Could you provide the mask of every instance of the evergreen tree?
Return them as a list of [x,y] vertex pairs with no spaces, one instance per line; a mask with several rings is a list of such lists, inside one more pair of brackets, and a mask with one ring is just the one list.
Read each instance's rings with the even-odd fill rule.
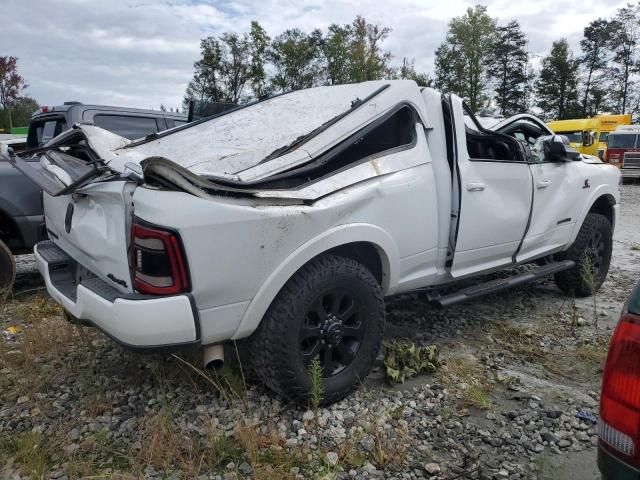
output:
[[640,23],[640,5],[627,4],[627,6],[619,9],[611,24],[611,33],[608,45],[613,54],[612,62],[615,66],[612,70],[614,81],[612,92],[612,98],[615,102],[617,111],[621,113],[626,113],[630,93],[634,83],[633,76],[640,68]]
[[544,112],[543,116],[547,119],[565,119],[574,117],[579,115],[580,109],[577,98],[578,70],[579,62],[575,59],[565,38],[554,42],[550,54],[542,60],[542,67],[535,85],[537,96],[537,106]]
[[388,36],[392,29],[376,24],[370,24],[361,16],[357,16],[351,25],[352,39],[350,47],[350,82],[360,82],[381,79],[389,76],[391,72],[389,64],[391,57],[390,52],[383,50],[381,45]]
[[466,98],[472,111],[478,111],[486,104],[487,100],[485,93],[487,77],[485,69],[490,55],[497,23],[488,15],[486,6],[477,5],[467,10],[464,16],[453,18],[449,24],[449,29],[445,42],[436,50],[436,72],[438,85],[445,90],[453,92]]
[[518,22],[514,20],[503,26],[498,26],[489,57],[489,76],[496,81],[495,94],[494,98],[501,114],[507,117],[517,113],[528,111],[528,95],[530,78],[528,72],[529,55],[527,51],[527,40]]
[[582,115],[586,117],[598,113],[599,109],[603,106],[602,86],[602,80],[599,75],[605,68],[607,64],[607,43],[611,33],[611,25],[609,21],[600,18],[591,22],[584,30],[584,37],[580,43],[582,54],[579,60],[585,72],[584,91],[582,105]]

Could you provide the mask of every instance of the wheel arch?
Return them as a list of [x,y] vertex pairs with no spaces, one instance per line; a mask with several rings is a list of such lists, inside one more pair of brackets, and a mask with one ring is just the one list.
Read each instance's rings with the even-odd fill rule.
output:
[[265,281],[249,304],[238,327],[231,338],[238,339],[248,336],[256,329],[272,302],[288,280],[306,264],[320,255],[330,253],[354,259],[369,268],[380,284],[384,294],[390,293],[398,282],[399,253],[395,243],[387,232],[376,226],[369,224],[351,224],[336,227],[308,241],[293,252]]
[[611,222],[612,230],[615,226],[616,220],[617,195],[612,188],[607,188],[607,185],[603,185],[595,191],[589,202],[587,202],[573,228],[571,236],[566,248],[568,248],[573,244],[588,213],[596,213],[604,215]]

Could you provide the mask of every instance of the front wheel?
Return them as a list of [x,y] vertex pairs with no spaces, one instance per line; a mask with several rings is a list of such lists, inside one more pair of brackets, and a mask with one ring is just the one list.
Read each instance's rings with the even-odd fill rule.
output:
[[384,328],[385,316],[382,290],[372,273],[366,267],[351,259],[333,255],[323,255],[304,266],[290,279],[276,297],[256,331],[249,340],[255,371],[264,383],[278,394],[298,402],[308,402],[312,388],[309,370],[312,360],[317,359],[322,369],[323,404],[330,404],[343,398],[356,388],[369,372],[379,351]]
[[15,274],[16,274],[14,257],[8,247],[0,240],[0,295],[11,290],[15,279]]
[[556,257],[561,260],[573,260],[577,265],[572,268],[555,274],[556,285],[564,292],[568,293],[572,292],[577,296],[582,297],[592,295],[598,291],[605,279],[610,265],[612,250],[612,229],[609,220],[601,214],[589,213],[586,217],[575,241],[569,249]]

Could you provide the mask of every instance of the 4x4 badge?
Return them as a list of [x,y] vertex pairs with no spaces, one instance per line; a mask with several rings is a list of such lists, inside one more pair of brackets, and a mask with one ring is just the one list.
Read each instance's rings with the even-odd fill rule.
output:
[[590,188],[590,186],[589,179],[585,179],[583,187],[582,187],[583,189]]

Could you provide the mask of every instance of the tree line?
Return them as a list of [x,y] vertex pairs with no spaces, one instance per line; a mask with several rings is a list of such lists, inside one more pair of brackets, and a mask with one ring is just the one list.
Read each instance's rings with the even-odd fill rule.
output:
[[289,29],[272,38],[257,21],[253,21],[247,33],[226,32],[219,36],[211,36],[200,41],[201,57],[194,65],[195,73],[186,90],[184,106],[191,100],[201,100],[226,103],[242,103],[254,98],[264,98],[277,93],[323,85],[335,85],[387,78],[411,78],[422,84],[429,84],[433,81],[426,74],[415,72],[414,61],[403,57],[401,66],[391,67],[392,54],[381,46],[391,32],[390,28],[368,22],[361,16],[357,16],[352,23],[342,25],[332,24],[325,33],[318,29],[308,33],[297,28]]
[[619,8],[610,18],[597,18],[585,27],[578,54],[573,52],[565,38],[554,41],[549,54],[536,60],[529,50],[527,36],[517,19],[504,24],[488,15],[486,6],[477,5],[449,22],[447,35],[435,52],[434,77],[415,70],[415,60],[404,57],[394,67],[392,54],[383,47],[392,30],[382,25],[369,23],[360,15],[349,24],[333,24],[324,32],[318,29],[308,33],[297,28],[289,29],[272,38],[258,22],[253,21],[247,33],[226,32],[219,36],[211,36],[200,41],[201,57],[194,65],[194,76],[187,88],[184,99],[185,105],[192,99],[236,104],[282,92],[322,85],[332,85],[390,78],[412,79],[422,86],[430,86],[463,96],[475,112],[490,108],[506,116],[516,113],[533,111],[548,120],[591,116],[600,112],[640,113],[640,3]]
[[475,112],[492,104],[504,115],[528,111],[537,106],[545,119],[560,119],[586,117],[603,112],[640,113],[640,93],[638,89],[640,65],[640,4],[622,7],[610,18],[598,18],[585,26],[578,54],[574,53],[565,38],[554,41],[550,53],[541,59],[539,71],[536,75],[531,68],[532,60],[526,36],[519,23],[515,20],[502,25],[488,15],[486,7],[481,5],[469,8],[464,15],[451,20],[447,37],[437,50],[435,64],[436,86],[463,96]]

